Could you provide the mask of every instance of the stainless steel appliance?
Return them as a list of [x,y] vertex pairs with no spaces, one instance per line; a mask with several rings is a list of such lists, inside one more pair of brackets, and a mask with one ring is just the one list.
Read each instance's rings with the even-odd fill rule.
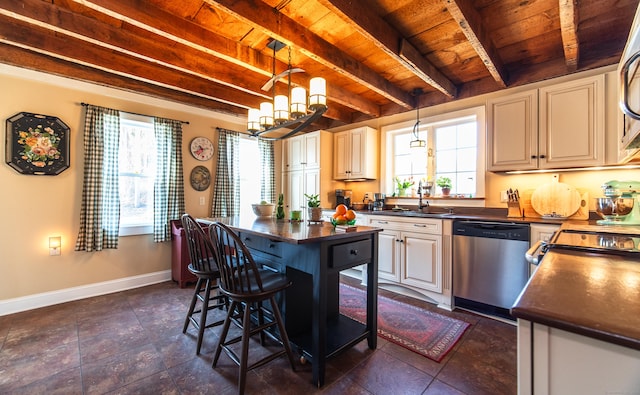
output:
[[555,232],[548,242],[538,242],[527,251],[526,255],[526,259],[533,264],[539,264],[544,256],[548,251],[556,249],[563,250],[579,251],[591,254],[599,254],[608,255],[612,254],[628,256],[634,259],[640,259],[640,232],[635,229],[612,227],[603,228],[597,225],[589,226],[578,226],[574,228],[569,227]]
[[384,209],[386,195],[382,193],[374,193],[374,197],[373,208],[374,211],[380,211]]
[[623,115],[623,129],[620,140],[620,151],[619,158],[624,162],[628,161],[640,154],[640,39],[640,6],[636,12],[633,24],[624,50],[619,64],[618,71],[620,78],[620,98],[619,102]]
[[528,281],[529,275],[529,265],[524,255],[529,248],[530,228],[528,224],[476,221],[465,220],[453,222],[453,291],[455,307],[461,308],[512,320],[509,310]]
[[335,190],[336,198],[336,206],[341,204],[345,204],[347,207],[351,207],[351,202],[352,192],[351,190],[341,189],[337,189]]

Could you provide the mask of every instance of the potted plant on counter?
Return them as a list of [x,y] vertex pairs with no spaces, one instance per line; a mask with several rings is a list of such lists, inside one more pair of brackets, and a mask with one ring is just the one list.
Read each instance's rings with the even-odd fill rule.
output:
[[308,215],[309,221],[313,221],[317,222],[321,221],[322,213],[322,209],[320,206],[320,201],[318,193],[314,195],[304,194],[305,198],[307,198]]
[[436,184],[441,188],[442,194],[444,196],[449,196],[452,185],[452,183],[450,178],[441,176],[436,180]]

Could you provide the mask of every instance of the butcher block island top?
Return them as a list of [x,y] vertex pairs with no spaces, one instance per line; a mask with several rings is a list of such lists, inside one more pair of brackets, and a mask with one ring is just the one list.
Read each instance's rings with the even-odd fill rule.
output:
[[[516,317],[575,333],[640,350],[640,262],[638,258],[618,255],[582,252],[559,248],[551,248],[545,255],[535,273],[512,308],[512,314]],[[640,234],[639,227],[601,226],[579,222],[568,222],[562,225],[561,229],[582,230],[606,233],[615,233]]]
[[310,223],[306,221],[302,221],[278,220],[272,217],[264,218],[249,216],[238,217],[210,218],[200,218],[197,220],[204,223],[221,222],[235,229],[261,236],[267,237],[274,240],[297,244],[312,243],[329,240],[335,240],[351,238],[355,235],[363,235],[379,232],[383,229],[365,226],[357,226],[356,230],[351,232],[346,232],[336,231],[331,223],[327,222]]

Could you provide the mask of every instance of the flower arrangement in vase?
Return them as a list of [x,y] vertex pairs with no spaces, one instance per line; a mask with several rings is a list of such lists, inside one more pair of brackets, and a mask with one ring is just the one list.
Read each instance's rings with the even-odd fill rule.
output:
[[402,180],[401,181],[399,177],[396,177],[395,180],[398,193],[398,196],[406,196],[406,190],[414,185],[414,181],[411,177],[407,179]]

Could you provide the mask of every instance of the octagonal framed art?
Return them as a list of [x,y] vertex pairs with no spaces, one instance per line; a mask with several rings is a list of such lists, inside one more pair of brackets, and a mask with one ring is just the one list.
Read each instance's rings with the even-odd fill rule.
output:
[[70,144],[69,137],[70,129],[59,117],[21,112],[7,119],[6,124],[6,163],[21,174],[32,175],[57,175],[70,167]]

